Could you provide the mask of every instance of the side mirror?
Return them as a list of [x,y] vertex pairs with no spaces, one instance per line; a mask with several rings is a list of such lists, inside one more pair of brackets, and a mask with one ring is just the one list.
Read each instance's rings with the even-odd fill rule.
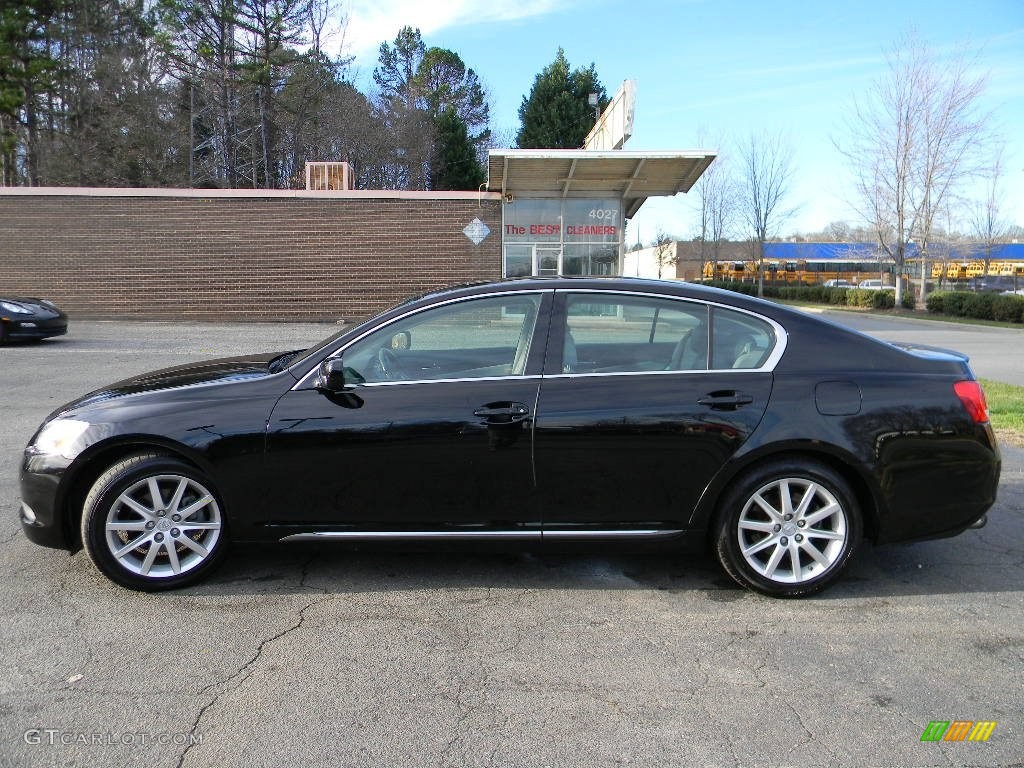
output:
[[315,382],[315,388],[319,391],[331,393],[339,393],[344,391],[346,386],[344,368],[344,364],[341,358],[328,358],[319,365]]

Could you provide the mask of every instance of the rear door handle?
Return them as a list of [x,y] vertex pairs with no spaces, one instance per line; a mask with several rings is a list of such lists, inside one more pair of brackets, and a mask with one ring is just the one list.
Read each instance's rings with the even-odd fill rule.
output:
[[474,410],[473,415],[483,419],[485,423],[491,425],[512,424],[521,422],[528,418],[530,411],[526,405],[518,402],[499,402],[497,403],[489,403]]
[[740,407],[753,403],[753,397],[744,393],[733,391],[714,391],[698,399],[697,403],[703,406],[707,406],[713,410],[735,410]]

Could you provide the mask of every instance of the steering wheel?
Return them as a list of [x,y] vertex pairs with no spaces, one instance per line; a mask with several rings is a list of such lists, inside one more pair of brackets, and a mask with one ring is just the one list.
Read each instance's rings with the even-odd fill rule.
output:
[[378,352],[377,359],[380,371],[387,380],[408,380],[409,376],[407,371],[403,366],[397,355],[389,347],[381,347]]

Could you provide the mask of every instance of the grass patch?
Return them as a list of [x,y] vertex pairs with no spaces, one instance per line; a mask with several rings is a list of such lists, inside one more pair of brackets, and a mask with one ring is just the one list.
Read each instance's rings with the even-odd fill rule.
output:
[[875,314],[888,314],[892,316],[899,316],[922,320],[990,327],[1006,328],[1018,330],[1022,329],[1021,323],[1002,321],[989,320],[944,314],[939,314],[916,310],[910,311],[905,310],[887,313],[875,312]]
[[987,379],[981,379],[989,409],[990,417],[993,428],[999,431],[1000,437],[1019,445],[1024,444],[1024,387],[1008,384]]

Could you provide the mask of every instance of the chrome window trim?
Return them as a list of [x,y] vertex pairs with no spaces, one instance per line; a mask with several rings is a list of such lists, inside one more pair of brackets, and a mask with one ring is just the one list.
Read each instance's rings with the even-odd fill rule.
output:
[[776,343],[771,353],[762,365],[757,368],[702,369],[663,371],[637,371],[555,374],[548,375],[551,378],[562,378],[568,376],[607,376],[669,374],[701,374],[730,372],[735,373],[773,372],[783,355],[788,344],[788,334],[781,324],[770,318],[748,309],[703,299],[647,292],[604,289],[560,287],[556,289],[556,294],[598,294],[631,297],[636,296],[685,302],[713,307],[748,315],[770,325],[775,333]]
[[766,361],[758,368],[643,371],[561,373],[530,375],[439,379],[439,378],[353,384],[354,388],[436,383],[461,383],[475,381],[531,380],[545,378],[669,375],[687,375],[717,373],[771,373],[779,363],[788,344],[788,335],[781,324],[754,311],[709,300],[649,292],[586,288],[563,287],[550,289],[537,288],[516,290],[508,290],[458,297],[408,311],[366,331],[322,359],[292,387],[291,391],[309,389],[318,367],[324,360],[339,357],[350,347],[369,335],[408,317],[435,308],[471,300],[516,295],[543,295],[549,292],[569,294],[593,294],[613,296],[662,299],[719,308],[751,316],[771,326],[776,336],[776,344]]
[[[517,295],[537,295],[543,297],[544,294],[551,293],[554,289],[533,288],[529,289],[507,290],[458,297],[416,308],[403,313],[382,324],[374,326],[331,353],[325,356],[291,387],[290,391],[309,389],[312,380],[315,379],[318,367],[326,360],[339,357],[349,348],[369,335],[411,316],[440,307],[472,300]],[[419,384],[431,382],[436,383],[462,381],[502,380],[511,379],[520,380],[536,378],[541,376],[510,375],[498,377],[486,377],[459,379],[431,379],[353,384],[354,387]]]
[[608,372],[579,372],[550,374],[542,377],[546,379],[556,379],[594,377],[648,376],[681,375],[685,376],[715,374],[737,374],[764,373],[771,372],[761,368],[753,369],[733,369],[710,369],[676,370],[634,371]]
[[539,374],[533,375],[518,375],[475,377],[451,378],[415,379],[378,382],[368,382],[353,384],[353,388],[367,388],[401,386],[416,384],[447,383],[460,383],[482,381],[499,381],[514,380],[518,381],[537,380],[545,377]]

